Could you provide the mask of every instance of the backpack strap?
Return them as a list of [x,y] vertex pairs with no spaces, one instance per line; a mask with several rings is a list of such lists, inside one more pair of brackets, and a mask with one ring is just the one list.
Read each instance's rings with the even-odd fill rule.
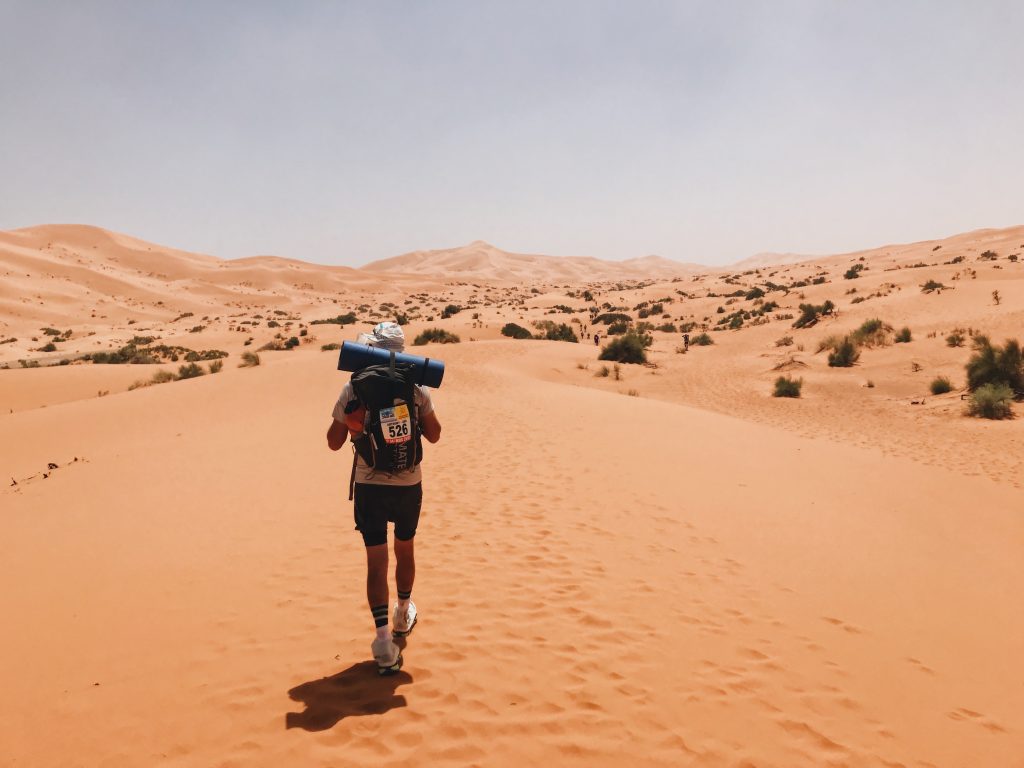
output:
[[353,456],[349,487],[349,501],[352,501],[354,497],[354,490],[356,470],[357,460],[357,453],[354,443],[353,446]]

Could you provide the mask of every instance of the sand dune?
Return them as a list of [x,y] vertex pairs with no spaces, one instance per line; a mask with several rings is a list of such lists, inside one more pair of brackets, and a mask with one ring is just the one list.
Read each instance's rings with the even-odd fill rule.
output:
[[[380,682],[367,666],[368,622],[361,595],[362,554],[343,495],[348,459],[324,448],[325,412],[341,380],[328,354],[300,353],[254,369],[5,416],[2,466],[20,476],[58,462],[50,477],[3,490],[5,540],[16,543],[0,564],[3,615],[18,617],[19,631],[3,635],[3,744],[11,765],[282,764],[617,764],[639,757],[654,765],[1011,765],[1022,755],[1021,616],[1015,596],[1022,579],[1020,490],[672,404],[539,381],[533,372],[553,344],[499,342],[444,348],[451,375],[436,397],[448,433],[430,453],[417,594],[424,621],[407,643],[404,673]],[[667,451],[645,450],[654,433],[676,436]]]
[[[0,370],[0,534],[7,545],[0,561],[0,613],[13,629],[0,638],[0,766],[508,765],[803,766],[1024,766],[1024,620],[1018,595],[1024,582],[1024,419],[995,422],[964,418],[961,397],[972,332],[1002,339],[1024,337],[1024,228],[979,231],[941,240],[782,264],[638,279],[568,279],[577,269],[472,252],[410,259],[406,267],[463,263],[468,271],[428,275],[322,267],[270,256],[225,262],[85,227],[51,227],[0,233],[0,362],[16,370]],[[458,334],[463,343],[420,348],[449,365],[435,400],[446,433],[428,452],[415,595],[423,620],[406,645],[406,668],[394,678],[379,680],[367,660],[372,632],[363,594],[364,559],[346,498],[349,453],[332,454],[323,443],[329,410],[343,381],[330,345],[401,314],[410,338],[430,327]],[[128,389],[186,361],[101,366],[79,358],[128,346],[145,354],[159,345],[228,354],[219,374]],[[590,333],[609,333],[601,313],[626,314],[652,336],[648,366],[626,365],[604,377]],[[912,342],[865,348],[855,368],[830,368],[819,345],[872,319],[913,330]],[[546,322],[567,324],[583,343],[506,339],[499,331],[510,321],[541,334]],[[800,304],[829,301],[839,310],[808,328],[792,328]],[[780,370],[804,378],[800,400],[769,396]],[[292,351],[262,351],[259,367],[237,368],[242,353],[295,339]],[[683,324],[715,343],[681,352]],[[955,390],[932,397],[928,382],[943,374]],[[313,322],[352,312],[352,325]],[[510,283],[506,276],[534,264],[535,274]]]

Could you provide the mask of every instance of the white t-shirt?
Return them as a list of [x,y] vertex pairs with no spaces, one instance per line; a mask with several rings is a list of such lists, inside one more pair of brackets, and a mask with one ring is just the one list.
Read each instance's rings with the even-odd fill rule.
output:
[[[382,472],[375,472],[357,453],[356,458],[356,466],[355,483],[406,486],[416,485],[422,481],[422,475],[419,463],[411,470],[399,472],[392,475]],[[355,398],[351,382],[345,384],[331,414],[336,421],[344,423],[345,409],[346,404]],[[416,385],[414,389],[414,397],[417,414],[417,419],[434,411],[430,395],[426,389]]]

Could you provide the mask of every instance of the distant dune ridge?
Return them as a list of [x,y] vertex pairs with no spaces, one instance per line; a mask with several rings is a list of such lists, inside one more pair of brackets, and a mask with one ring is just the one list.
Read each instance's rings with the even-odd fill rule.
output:
[[684,264],[654,255],[618,261],[610,261],[589,257],[562,257],[506,252],[484,241],[475,241],[465,246],[446,249],[416,251],[366,264],[363,270],[428,275],[438,277],[502,280],[533,280],[582,282],[608,280],[668,278],[690,274],[708,269],[696,264]]

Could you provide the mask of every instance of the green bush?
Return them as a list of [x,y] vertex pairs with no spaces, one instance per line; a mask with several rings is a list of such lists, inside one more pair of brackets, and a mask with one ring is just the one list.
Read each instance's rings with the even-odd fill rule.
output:
[[604,313],[596,316],[593,320],[593,324],[603,324],[608,325],[619,322],[628,323],[632,322],[632,317],[626,314],[620,313]]
[[357,318],[354,312],[348,312],[348,313],[331,318],[312,320],[309,324],[334,324],[345,325],[357,322]]
[[607,335],[611,336],[614,335],[621,335],[627,333],[629,329],[628,323],[624,321],[617,321],[610,324],[607,330]]
[[912,341],[912,336],[911,331],[908,327],[904,327],[894,335],[894,341],[897,343],[908,343]]
[[1013,414],[1011,404],[1013,397],[1013,391],[1007,386],[1003,384],[993,384],[989,383],[981,386],[972,393],[968,407],[968,415],[976,417],[998,420],[1012,418]]
[[972,392],[987,384],[1007,386],[1015,397],[1024,397],[1024,357],[1020,343],[1015,340],[1007,340],[1003,347],[992,345],[987,337],[979,335],[974,338],[974,353],[966,365],[967,387]]
[[255,352],[247,351],[242,353],[241,361],[237,367],[252,367],[259,366],[261,362],[259,355]]
[[773,397],[782,397],[799,398],[801,394],[803,379],[794,379],[787,376],[781,376],[776,379],[774,386]]
[[814,325],[822,315],[831,314],[834,309],[834,305],[830,300],[826,300],[822,305],[815,305],[807,303],[798,305],[801,312],[800,317],[794,322],[792,327],[797,328],[809,327]]
[[529,339],[533,338],[532,333],[527,329],[515,323],[510,322],[503,326],[501,330],[502,335],[515,339]]
[[690,339],[690,346],[708,346],[714,344],[714,341],[710,335],[706,333],[702,333]]
[[930,385],[930,390],[933,395],[943,394],[952,391],[953,387],[951,382],[947,377],[939,376],[932,381]]
[[179,367],[178,372],[178,379],[186,379],[198,377],[204,375],[205,371],[200,366],[195,363],[189,363]]
[[859,360],[860,353],[856,345],[850,336],[847,336],[842,339],[833,351],[828,355],[828,365],[831,367],[852,367]]
[[454,343],[461,343],[459,336],[443,329],[435,328],[431,328],[423,331],[413,340],[413,346],[419,346],[431,343],[439,343],[443,344]]
[[547,329],[544,338],[547,340],[562,341],[578,343],[579,339],[571,327],[566,324],[552,324]]
[[644,342],[651,337],[629,332],[612,341],[603,347],[599,355],[599,360],[609,360],[623,363],[642,364],[647,362],[646,349],[650,344]]

